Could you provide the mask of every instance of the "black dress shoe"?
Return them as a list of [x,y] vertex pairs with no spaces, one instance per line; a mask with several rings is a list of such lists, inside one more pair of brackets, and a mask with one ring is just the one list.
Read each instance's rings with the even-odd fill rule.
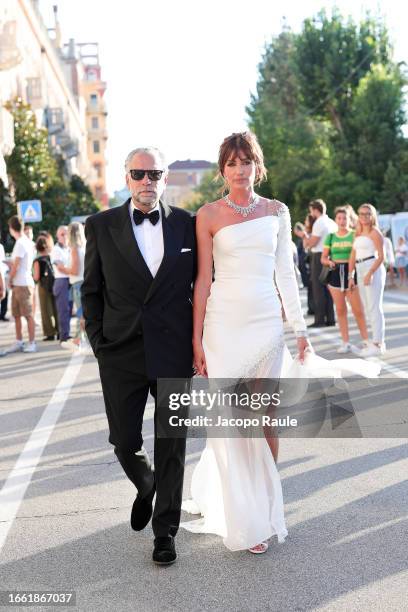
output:
[[310,324],[306,327],[311,328],[319,328],[326,327],[326,323],[325,322],[319,323],[315,323],[317,322]]
[[157,565],[169,565],[175,562],[177,558],[177,555],[175,547],[174,537],[170,536],[165,537],[156,537],[154,541],[153,560]]
[[47,336],[43,337],[42,341],[53,341],[55,340],[55,336],[51,335],[53,336]]
[[328,322],[326,324],[327,327],[331,327],[336,326],[336,322],[332,321]]
[[140,531],[144,529],[150,521],[152,514],[152,505],[153,499],[155,492],[155,487],[154,485],[147,497],[141,498],[139,494],[138,494],[133,504],[131,515],[131,525],[132,529],[136,531]]

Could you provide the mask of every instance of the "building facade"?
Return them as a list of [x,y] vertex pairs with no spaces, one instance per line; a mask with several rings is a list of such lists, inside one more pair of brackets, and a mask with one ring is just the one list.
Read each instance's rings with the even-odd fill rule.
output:
[[204,160],[177,160],[169,165],[169,174],[167,186],[164,195],[164,201],[169,205],[183,207],[184,203],[190,198],[195,188],[199,186],[205,174],[214,168],[214,164]]
[[[90,142],[93,123],[89,109],[93,93],[87,81],[94,78],[82,56],[80,47],[76,47],[74,41],[62,48],[61,35],[56,6],[54,7],[55,27],[48,31],[44,24],[36,0],[1,0],[0,7],[0,150],[3,156],[9,154],[13,147],[12,117],[3,107],[6,102],[18,97],[31,106],[37,118],[37,125],[48,128],[50,148],[63,159],[66,175],[78,174],[92,189],[96,197],[107,206],[107,199],[104,178],[104,159],[101,170],[90,151]],[[106,109],[102,124],[106,132]],[[0,157],[0,173],[2,165]],[[105,145],[100,150],[105,151]]]

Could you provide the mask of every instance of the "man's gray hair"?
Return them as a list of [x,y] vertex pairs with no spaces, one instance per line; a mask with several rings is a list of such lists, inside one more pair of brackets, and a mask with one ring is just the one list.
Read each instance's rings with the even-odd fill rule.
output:
[[130,163],[133,157],[137,154],[151,154],[158,157],[161,161],[163,170],[167,170],[167,164],[166,159],[164,155],[158,148],[154,147],[140,147],[132,150],[127,156],[125,162],[125,169],[128,173]]

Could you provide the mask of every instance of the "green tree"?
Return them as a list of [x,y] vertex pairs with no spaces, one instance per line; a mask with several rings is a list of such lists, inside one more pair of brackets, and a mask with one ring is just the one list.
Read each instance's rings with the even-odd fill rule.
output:
[[192,196],[183,201],[184,208],[194,211],[198,210],[202,205],[208,202],[212,202],[220,198],[222,194],[223,181],[217,175],[217,171],[215,168],[205,173],[200,184],[194,188]]
[[[13,151],[6,159],[7,169],[12,182],[11,190],[16,201],[31,199],[40,199],[42,203],[43,219],[41,226],[49,231],[54,232],[60,224],[69,223],[72,216],[92,214],[101,208],[93,196],[89,188],[79,176],[74,175],[67,179],[64,173],[64,166],[62,158],[53,156],[49,147],[47,129],[37,127],[35,115],[29,106],[18,98],[6,105],[14,117],[15,143]],[[8,205],[7,212],[11,214],[15,213],[15,205],[10,213]]]
[[334,9],[330,18],[324,9],[315,17],[304,21],[302,31],[296,38],[296,52],[295,56],[298,69],[297,73],[302,96],[305,106],[312,115],[322,120],[329,119],[336,131],[342,134],[344,129],[343,122],[349,115],[354,92],[360,81],[370,70],[372,64],[392,65],[392,49],[384,23],[368,16],[357,26],[351,18],[345,19],[338,10]]
[[355,172],[363,178],[371,181],[377,193],[381,190],[384,180],[385,173],[389,165],[398,153],[403,143],[402,127],[405,122],[403,91],[405,80],[398,65],[387,68],[383,65],[374,65],[365,76],[361,78],[351,104],[350,115],[347,119],[346,124],[348,146],[347,157],[347,169]]
[[7,169],[13,184],[14,193],[16,201],[37,198],[45,192],[57,179],[57,164],[50,151],[48,141],[48,133],[46,129],[37,127],[36,116],[28,105],[18,98],[6,104],[6,108],[10,111],[14,119],[14,135],[15,145],[11,154],[6,159]]
[[403,68],[392,61],[392,49],[386,28],[380,19],[367,17],[356,24],[349,18],[345,20],[336,9],[329,18],[323,10],[314,18],[306,19],[299,34],[295,34],[286,28],[267,46],[260,65],[256,94],[252,96],[247,111],[250,127],[256,134],[263,149],[269,178],[261,193],[269,197],[274,196],[286,202],[298,218],[303,217],[308,202],[311,198],[320,197],[327,201],[330,211],[336,205],[348,202],[357,205],[364,201],[374,202],[384,213],[406,202],[405,159],[401,152],[407,149],[407,141],[401,131],[405,121],[403,95],[406,79]]
[[379,205],[381,212],[397,212],[403,210],[407,210],[408,206],[408,146],[406,142],[405,145],[398,153],[393,160],[389,162],[384,177],[384,182]]
[[[251,102],[247,109],[249,120],[249,127],[256,133],[264,153],[265,163],[268,170],[268,180],[259,191],[267,197],[275,197],[287,203],[293,208],[301,205],[296,195],[297,188],[304,181],[312,186],[324,167],[329,154],[329,145],[330,125],[316,120],[309,116],[303,104],[298,75],[298,67],[296,61],[296,35],[286,29],[268,45],[259,66],[259,76],[256,95],[251,96]],[[310,189],[311,198],[314,192]]]

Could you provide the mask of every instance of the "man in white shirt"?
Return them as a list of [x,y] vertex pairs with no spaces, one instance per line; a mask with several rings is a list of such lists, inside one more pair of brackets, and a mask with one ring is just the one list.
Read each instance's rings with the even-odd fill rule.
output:
[[309,326],[315,328],[335,325],[335,318],[334,314],[333,301],[327,287],[320,282],[319,278],[322,268],[321,258],[323,249],[324,238],[330,233],[337,231],[337,225],[326,213],[326,205],[323,200],[318,199],[310,202],[309,207],[309,211],[315,220],[312,229],[311,236],[304,236],[304,247],[311,249],[311,279],[315,309],[314,314],[315,318],[314,323]]
[[[69,300],[69,275],[60,271],[57,265],[54,265],[54,273],[55,279],[53,287],[53,293],[57,310],[60,342],[65,343],[70,337],[70,318],[71,310]],[[57,230],[57,242],[54,246],[51,253],[51,262],[54,264],[61,264],[65,267],[69,267],[70,263],[70,250],[68,246],[68,226],[60,226]]]
[[8,266],[6,263],[5,251],[4,247],[0,242],[0,321],[8,321],[8,318],[6,316],[8,304],[7,276],[8,274]]
[[[87,335],[98,361],[110,434],[109,439],[125,473],[137,490],[130,517],[131,527],[136,531],[143,530],[151,519],[154,536],[153,562],[162,565],[171,565],[177,558],[174,540],[180,521],[183,482],[186,432],[176,438],[163,432],[163,424],[167,417],[168,402],[158,383],[162,379],[173,379],[179,391],[184,390],[192,374],[192,286],[196,265],[194,218],[190,212],[169,205],[159,200],[167,183],[168,168],[162,153],[155,148],[137,148],[130,152],[125,162],[126,180],[131,196],[123,205],[88,217],[86,224],[87,240],[82,300]],[[154,471],[143,443],[142,424],[149,391],[155,399]]]
[[387,272],[387,276],[389,276],[389,287],[396,287],[395,280],[394,268],[395,264],[395,256],[393,246],[390,238],[386,235],[387,233],[386,231],[382,231],[384,239],[384,261],[386,268]]
[[[35,325],[33,315],[33,305],[34,283],[32,274],[33,256],[33,251],[31,242],[24,233],[24,223],[17,215],[10,218],[8,223],[11,236],[16,240],[12,255],[12,264],[9,276],[9,286],[12,290],[12,314],[15,318],[16,342],[5,353],[21,352],[30,353],[36,352],[35,333]],[[28,327],[29,343],[24,346],[22,332],[22,317],[26,318]]]

